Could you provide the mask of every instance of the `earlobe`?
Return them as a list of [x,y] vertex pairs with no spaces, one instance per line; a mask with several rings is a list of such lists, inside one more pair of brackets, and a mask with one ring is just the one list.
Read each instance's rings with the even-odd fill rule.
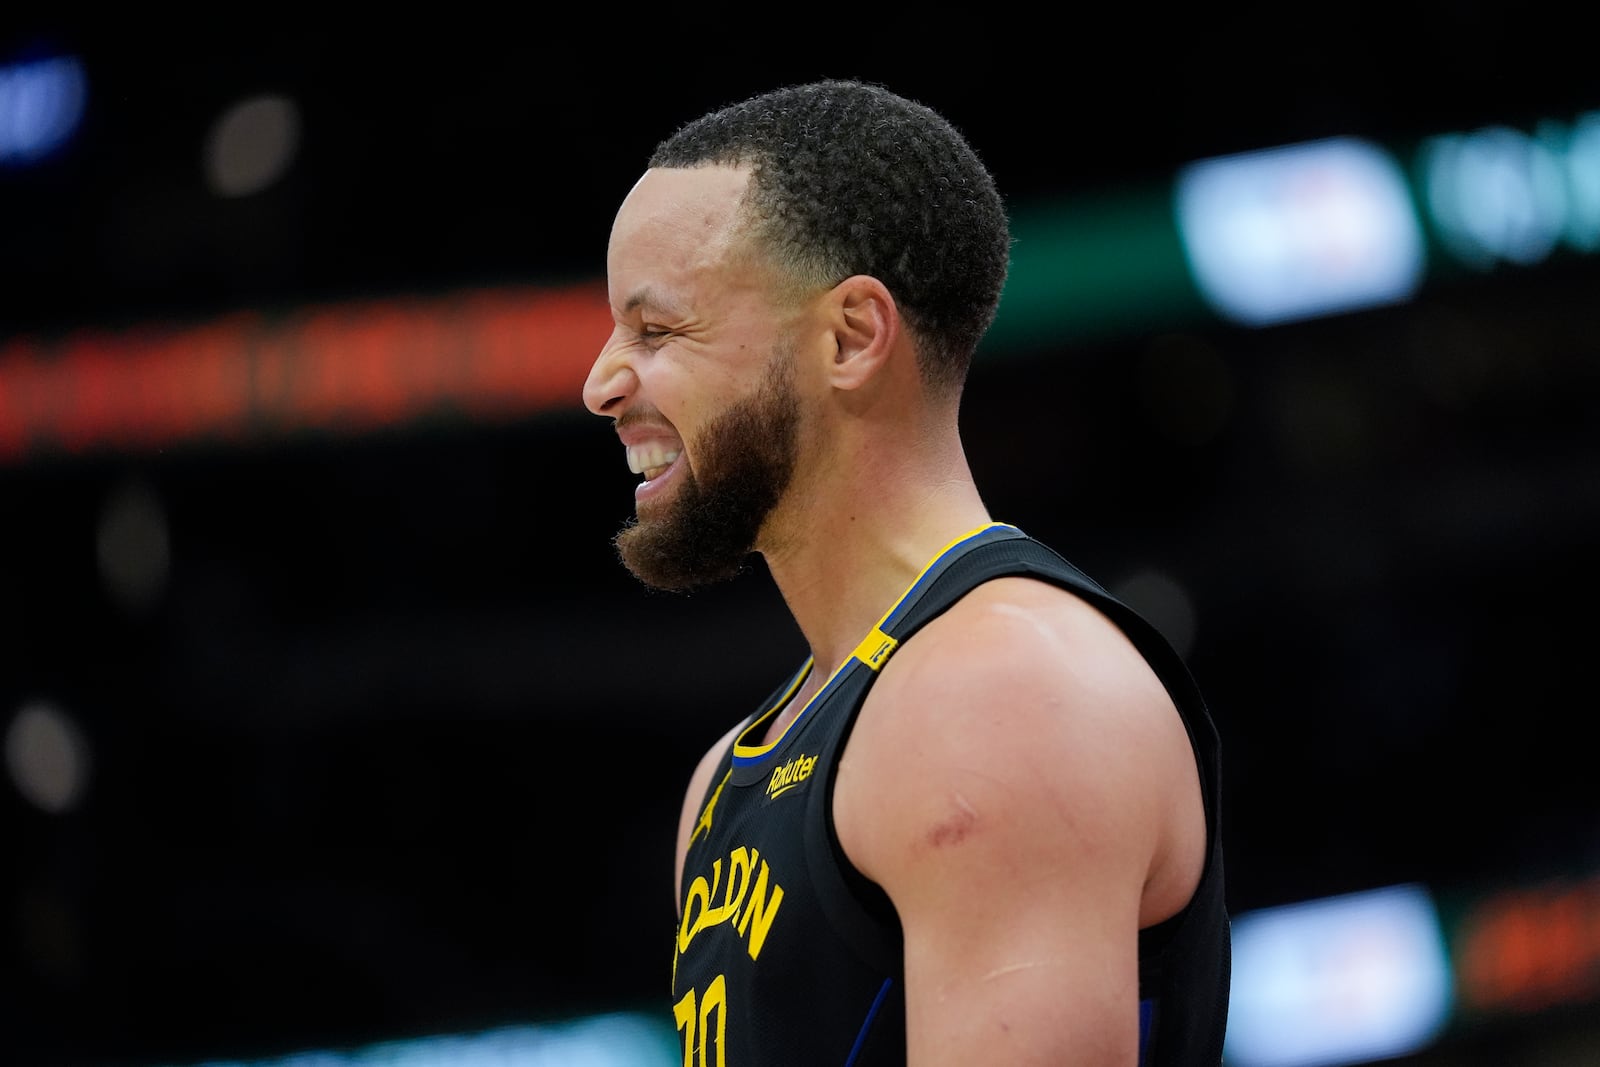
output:
[[879,374],[897,345],[901,326],[898,307],[886,286],[879,280],[868,275],[854,275],[839,283],[831,292],[836,347],[829,377],[836,388],[857,390]]

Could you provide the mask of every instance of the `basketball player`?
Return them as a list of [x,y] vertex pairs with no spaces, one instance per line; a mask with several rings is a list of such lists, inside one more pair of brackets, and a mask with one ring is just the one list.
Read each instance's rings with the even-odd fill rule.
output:
[[[661,142],[615,216],[606,261],[614,327],[583,388],[588,409],[613,421],[629,466],[642,477],[616,547],[626,568],[651,587],[681,591],[736,575],[759,553],[809,645],[809,657],[752,708],[729,710],[730,728],[692,772],[680,818],[670,1001],[687,1065],[995,1065],[1215,1067],[1220,1062],[1231,973],[1218,806],[1218,744],[1212,720],[1185,666],[1156,630],[1054,551],[988,512],[964,455],[957,414],[968,365],[996,310],[1009,263],[1009,221],[990,174],[962,135],[935,111],[870,83],[826,81],[772,90],[691,121]],[[1018,418],[1051,417],[1018,374]]]

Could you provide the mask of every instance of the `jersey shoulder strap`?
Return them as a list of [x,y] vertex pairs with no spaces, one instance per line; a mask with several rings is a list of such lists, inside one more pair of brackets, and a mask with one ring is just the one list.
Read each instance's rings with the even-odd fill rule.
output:
[[1114,599],[1103,587],[1047,546],[1012,526],[996,524],[981,534],[953,547],[925,572],[878,628],[900,642],[941,614],[978,585],[994,578],[1008,576],[1034,576],[1071,587],[1096,603]]
[[1051,548],[1014,527],[1000,526],[946,554],[903,599],[879,629],[900,644],[977,586],[999,576],[1025,576],[1038,578],[1071,590],[1101,611],[1128,636],[1165,684],[1184,715],[1210,783],[1217,772],[1218,739],[1203,696],[1185,661],[1158,627]]

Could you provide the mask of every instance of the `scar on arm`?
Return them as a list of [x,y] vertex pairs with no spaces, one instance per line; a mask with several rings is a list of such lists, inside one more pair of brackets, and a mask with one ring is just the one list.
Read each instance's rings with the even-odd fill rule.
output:
[[1044,960],[1034,960],[1015,963],[997,968],[987,972],[980,976],[980,981],[986,981],[1019,971],[1031,969],[1048,965],[1052,961]]
[[933,825],[926,834],[926,840],[931,846],[938,847],[957,844],[971,833],[978,821],[978,812],[961,793],[957,792],[952,795],[955,810],[946,817]]

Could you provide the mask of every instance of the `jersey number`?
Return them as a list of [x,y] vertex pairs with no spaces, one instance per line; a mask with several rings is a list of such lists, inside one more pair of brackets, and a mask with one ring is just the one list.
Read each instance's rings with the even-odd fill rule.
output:
[[[724,1055],[726,989],[725,976],[719,974],[710,984],[697,1002],[696,990],[691,989],[674,1005],[674,1014],[678,1029],[683,1037],[684,1067],[727,1067]],[[708,1054],[708,1046],[714,1044],[715,1052]],[[714,1015],[715,1034],[712,1029]]]

